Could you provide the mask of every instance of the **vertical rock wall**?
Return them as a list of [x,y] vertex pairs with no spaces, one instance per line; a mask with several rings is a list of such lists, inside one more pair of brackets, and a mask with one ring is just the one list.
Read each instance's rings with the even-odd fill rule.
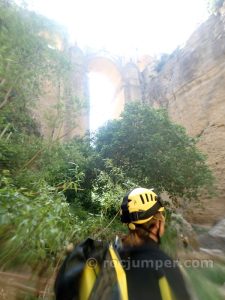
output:
[[81,50],[77,46],[69,48],[69,52],[71,65],[70,73],[69,71],[64,81],[56,84],[51,82],[46,81],[44,86],[43,93],[39,100],[37,108],[33,113],[40,124],[40,129],[41,133],[45,138],[54,140],[60,138],[60,140],[67,140],[72,138],[75,136],[82,136],[89,128],[89,102],[87,73],[86,60],[85,56]]
[[87,130],[89,130],[89,99],[88,84],[87,73],[86,60],[85,56],[82,51],[79,47],[75,46],[75,47],[70,48],[70,52],[71,72],[70,77],[68,81],[68,85],[65,89],[65,112],[66,110],[64,133],[67,140],[77,135],[81,136],[84,135]]
[[225,24],[223,15],[213,15],[194,32],[183,49],[178,49],[173,53],[157,75],[148,72],[148,68],[143,71],[144,84],[144,101],[155,107],[166,107],[173,121],[185,127],[189,135],[199,138],[198,146],[204,153],[208,155],[208,163],[215,175],[218,195],[212,199],[208,199],[207,195],[202,195],[202,207],[197,209],[194,205],[190,208],[193,212],[190,218],[192,222],[212,223],[225,215],[225,28]]

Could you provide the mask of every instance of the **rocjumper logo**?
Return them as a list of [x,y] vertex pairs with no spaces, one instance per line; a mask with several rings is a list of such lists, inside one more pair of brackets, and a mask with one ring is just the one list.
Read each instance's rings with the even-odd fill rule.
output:
[[[122,265],[122,266],[125,270],[129,270],[133,268],[148,268],[158,270],[162,268],[164,269],[175,268],[179,265],[180,265],[186,268],[213,268],[214,263],[213,260],[201,259],[188,259],[180,261],[181,260],[159,260],[161,259],[155,260],[131,260],[130,258],[126,259],[123,259],[119,261],[114,259],[108,260],[104,260],[103,264],[103,268],[114,268],[118,265]],[[94,258],[88,258],[87,263],[88,267],[93,268],[97,267],[97,260]]]

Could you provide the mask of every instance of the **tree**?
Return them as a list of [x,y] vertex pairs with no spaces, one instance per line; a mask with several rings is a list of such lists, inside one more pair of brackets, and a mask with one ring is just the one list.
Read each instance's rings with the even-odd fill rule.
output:
[[196,140],[186,135],[184,128],[171,122],[165,110],[156,110],[144,104],[133,103],[126,106],[121,118],[117,120],[110,121],[96,133],[95,140],[95,144],[96,150],[103,159],[107,158],[111,159],[115,166],[120,166],[127,177],[132,179],[140,185],[156,188],[157,192],[167,191],[171,197],[197,198],[200,189],[206,187],[210,187],[212,183],[212,174],[206,164],[206,157],[196,148]]
[[35,13],[22,8],[17,5],[12,1],[2,1],[0,4],[0,110],[13,101],[14,105],[19,103],[25,107],[27,103],[34,103],[37,98],[43,91],[43,85],[48,80],[59,84],[59,77],[64,73],[65,67],[65,58],[56,46],[57,40],[56,35],[62,32],[57,25],[45,18]]
[[[61,126],[64,120],[64,107],[60,98],[65,97],[63,91],[68,83],[70,74],[69,57],[67,53],[57,48],[57,41],[65,39],[65,32],[56,24],[50,20],[15,4],[15,1],[0,1],[0,167],[7,168],[14,172],[19,169],[34,156],[37,157],[36,153],[41,153],[44,144],[40,136],[39,125],[37,121],[33,116],[34,108],[38,102],[40,105],[39,97],[47,92],[46,86],[51,88],[55,93],[54,105],[45,110],[46,116],[53,115],[54,119],[52,131],[53,137],[55,126]],[[66,41],[63,42],[65,47]],[[44,98],[48,101],[47,97]]]

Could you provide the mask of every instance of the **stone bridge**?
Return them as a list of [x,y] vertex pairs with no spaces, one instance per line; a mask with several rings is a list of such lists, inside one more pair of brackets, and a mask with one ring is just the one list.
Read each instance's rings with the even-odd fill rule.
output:
[[[112,107],[111,118],[118,118],[123,109],[125,104],[129,101],[141,101],[142,97],[140,72],[136,63],[133,60],[127,61],[122,57],[113,55],[105,50],[101,50],[97,52],[90,52],[85,54],[79,47],[75,46],[70,49],[70,53],[71,63],[73,67],[71,82],[72,95],[89,103],[89,83],[88,74],[91,72],[97,72],[105,75],[113,84],[114,90],[112,101]],[[75,131],[73,131],[68,135],[68,139],[76,133],[82,134],[89,129],[89,109],[84,109],[79,117],[78,126]],[[75,116],[71,109],[68,109],[70,115],[66,122],[65,130],[68,131],[71,126],[73,126],[71,121]],[[69,102],[67,107],[70,107]]]

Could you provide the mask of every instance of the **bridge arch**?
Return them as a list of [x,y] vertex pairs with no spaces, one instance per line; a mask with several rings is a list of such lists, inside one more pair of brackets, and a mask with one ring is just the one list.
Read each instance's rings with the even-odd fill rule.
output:
[[87,57],[87,72],[90,73],[94,72],[105,76],[111,83],[113,87],[113,94],[109,104],[111,108],[110,115],[110,119],[118,118],[122,111],[123,111],[125,103],[124,86],[122,73],[121,71],[121,67],[114,61],[111,58],[103,56],[98,55],[98,56]]
[[[79,47],[75,46],[70,49],[70,59],[72,68],[71,81],[70,83],[72,96],[81,99],[86,99],[90,105],[89,84],[88,74],[91,72],[96,72],[105,76],[112,82],[114,89],[111,101],[112,109],[110,117],[112,119],[118,118],[124,108],[125,103],[137,100],[141,101],[141,90],[140,73],[136,65],[132,62],[127,62],[121,57],[112,55],[106,51],[99,51],[95,53],[84,53]],[[90,129],[89,119],[90,113],[90,109],[83,109],[78,118],[76,130],[71,130],[70,138],[76,134],[83,135],[83,133]],[[68,132],[72,126],[71,120],[74,114],[69,105],[68,106],[68,111],[65,128]]]

